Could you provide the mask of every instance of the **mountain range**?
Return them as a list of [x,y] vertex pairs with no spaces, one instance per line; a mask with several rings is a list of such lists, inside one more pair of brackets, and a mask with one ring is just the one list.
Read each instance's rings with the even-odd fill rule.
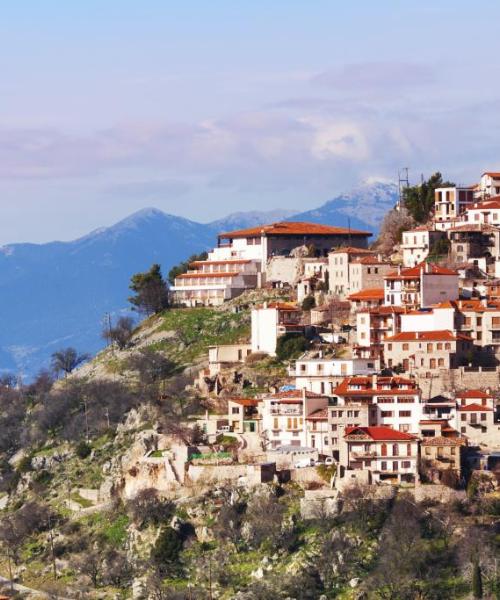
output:
[[208,224],[199,223],[151,208],[141,210],[110,227],[97,230],[75,241],[40,244],[12,244],[0,248],[0,371],[17,372],[29,378],[40,368],[48,366],[51,354],[62,347],[73,346],[83,352],[95,352],[103,345],[100,334],[105,313],[116,316],[129,310],[127,303],[129,281],[132,274],[147,269],[154,262],[160,263],[165,274],[173,266],[192,254],[213,247],[217,233],[282,220],[312,221],[376,232],[383,216],[396,202],[397,188],[394,184],[375,183],[364,185],[329,201],[319,208],[298,214],[288,210],[258,211],[236,213]]

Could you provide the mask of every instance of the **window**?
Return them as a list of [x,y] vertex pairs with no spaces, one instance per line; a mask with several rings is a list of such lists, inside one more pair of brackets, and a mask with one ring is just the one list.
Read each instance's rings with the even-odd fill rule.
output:
[[337,416],[337,411],[331,411],[331,418],[336,418]]
[[433,344],[431,343],[427,343],[427,352],[432,352],[433,350]]
[[404,351],[408,351],[409,349],[409,344],[407,343],[403,343],[402,346],[402,350]]
[[466,433],[466,427],[461,427],[461,433]]
[[467,417],[465,413],[462,413],[461,416],[461,421],[466,421],[467,419]]
[[425,454],[427,455],[431,455],[431,448],[427,446],[425,448]]
[[446,344],[445,342],[445,350],[451,350],[451,343],[447,342]]
[[239,412],[239,407],[232,407],[232,414],[239,414],[240,410]]
[[411,411],[407,410],[402,410],[404,411],[399,411],[399,417],[411,417]]
[[338,443],[338,438],[334,437],[332,439],[332,445],[337,445]]
[[382,417],[387,418],[393,417],[393,411],[382,411],[381,414]]
[[444,367],[444,358],[439,358],[438,361],[438,366],[440,367]]
[[407,469],[409,469],[411,466],[411,462],[409,461],[402,461],[402,468]]
[[407,445],[407,456],[411,456],[412,454],[412,446],[409,442]]
[[450,449],[451,455],[455,455],[456,453],[456,447],[452,446]]
[[387,469],[387,461],[382,461],[381,464],[381,469],[382,471],[386,471]]
[[279,428],[279,419],[275,417],[273,421],[273,428],[274,430],[278,430]]
[[337,424],[332,424],[331,426],[331,430],[333,431],[337,431],[338,427]]
[[486,420],[486,413],[481,413],[481,420],[484,421]]
[[392,351],[392,343],[388,343],[387,346],[388,351]]
[[441,350],[443,349],[443,345],[440,341],[440,343],[437,343],[437,350]]
[[394,443],[392,446],[392,455],[394,456],[398,456],[399,452],[399,449],[398,444]]

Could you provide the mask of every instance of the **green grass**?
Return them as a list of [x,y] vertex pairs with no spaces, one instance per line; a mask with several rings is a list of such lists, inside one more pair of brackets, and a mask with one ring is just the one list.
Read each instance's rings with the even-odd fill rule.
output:
[[90,500],[89,500],[81,496],[78,492],[75,492],[70,495],[71,500],[79,504],[84,508],[88,508],[94,505],[93,504]]
[[250,322],[248,310],[237,313],[209,308],[196,308],[194,309],[171,309],[163,313],[160,317],[162,322],[155,331],[175,331],[176,335],[172,338],[163,340],[148,347],[154,350],[161,350],[173,360],[181,364],[191,362],[200,357],[206,355],[209,346],[235,343],[248,341],[250,334]]

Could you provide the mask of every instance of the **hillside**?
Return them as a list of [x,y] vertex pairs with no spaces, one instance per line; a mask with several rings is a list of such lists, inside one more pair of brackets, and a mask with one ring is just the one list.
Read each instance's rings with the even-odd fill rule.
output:
[[286,211],[237,213],[209,224],[202,224],[164,213],[156,209],[146,209],[134,214],[113,226],[95,231],[75,241],[43,244],[11,244],[0,249],[0,371],[12,371],[30,377],[40,368],[47,365],[52,353],[62,347],[72,345],[82,352],[96,352],[103,344],[100,335],[105,312],[116,316],[127,309],[128,285],[132,273],[145,270],[154,262],[160,263],[165,274],[173,266],[192,254],[211,248],[220,230],[236,229],[282,218],[314,221],[332,225],[346,226],[349,214],[352,228],[376,229],[384,212],[395,203],[395,187],[387,184],[371,184],[333,199],[318,209],[292,216]]

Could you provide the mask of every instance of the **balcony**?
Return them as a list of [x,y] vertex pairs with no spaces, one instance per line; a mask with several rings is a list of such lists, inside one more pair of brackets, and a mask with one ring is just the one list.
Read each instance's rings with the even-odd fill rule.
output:
[[285,409],[281,408],[279,409],[271,409],[269,413],[273,416],[296,416],[301,417],[303,412],[299,409]]
[[377,458],[377,453],[375,452],[368,452],[362,451],[360,452],[351,452],[351,455],[353,459],[364,459],[368,458],[372,459]]

